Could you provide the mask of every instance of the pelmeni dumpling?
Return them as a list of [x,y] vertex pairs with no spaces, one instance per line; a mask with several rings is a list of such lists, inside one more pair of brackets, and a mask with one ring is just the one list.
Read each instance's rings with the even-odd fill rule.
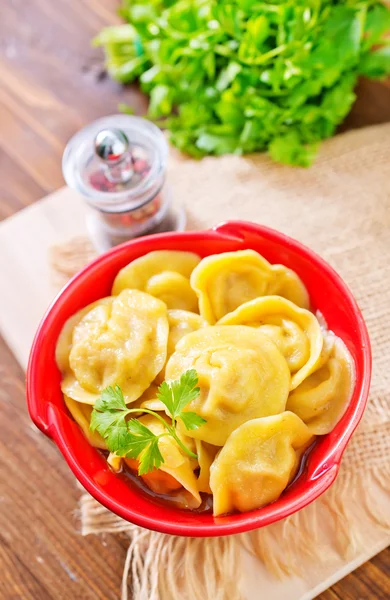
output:
[[196,452],[198,457],[199,469],[199,474],[197,482],[198,488],[200,492],[211,494],[210,481],[210,467],[214,460],[217,453],[220,449],[219,447],[210,445],[205,442],[199,440],[195,440],[196,448]]
[[300,306],[308,308],[309,300],[305,286],[294,272],[281,265],[272,265],[258,253],[252,250],[235,251],[209,256],[203,259],[194,270],[191,276],[191,285],[198,295],[200,313],[211,325],[215,323],[225,315],[233,311],[242,304],[261,296],[275,294],[284,296]]
[[208,323],[198,314],[189,311],[181,310],[168,310],[168,317],[169,329],[167,353],[169,358],[175,350],[177,343],[186,335],[203,327],[208,326]]
[[[175,350],[177,344],[181,338],[190,333],[208,325],[206,321],[198,314],[187,311],[176,309],[168,310],[168,319],[169,329],[167,349],[167,361]],[[163,369],[157,376],[154,382],[144,393],[140,399],[142,402],[139,406],[157,411],[166,411],[166,406],[157,399],[157,394],[158,386],[165,378],[165,364]]]
[[233,432],[211,466],[210,485],[213,495],[214,516],[237,511],[244,512],[260,508],[278,499],[280,495],[294,476],[298,463],[296,451],[309,443],[312,438],[312,434],[303,422],[293,412],[284,412],[277,415],[254,419],[245,423]]
[[307,425],[310,431],[316,435],[323,435],[330,432],[341,418],[348,404],[352,393],[354,382],[354,368],[352,359],[342,340],[331,333],[327,333],[325,342],[326,350],[323,355],[319,368],[299,385],[290,395],[287,402],[287,408],[299,416]]
[[100,306],[112,306],[113,299],[110,295],[95,302],[90,304],[77,312],[65,322],[58,339],[56,347],[56,362],[63,376],[61,387],[63,393],[68,395],[68,398],[75,398],[77,401],[93,405],[97,398],[97,394],[82,388],[72,372],[69,362],[69,357],[73,343],[73,333],[75,328],[88,313]]
[[168,330],[167,309],[164,303],[148,294],[135,290],[125,290],[116,297],[111,298],[110,302],[99,304],[86,313],[73,330],[72,345],[69,355],[69,369],[66,373],[61,385],[63,393],[77,401],[93,404],[104,388],[111,385],[119,385],[122,389],[126,403],[132,402],[141,396],[161,370],[166,361]]
[[288,300],[279,296],[265,296],[243,304],[234,311],[226,315],[219,321],[217,325],[246,325],[254,327],[272,339],[286,359],[292,375],[291,382],[291,389],[295,389],[318,366],[323,345],[323,338],[320,325],[315,315],[305,309],[300,308]]
[[276,264],[272,266],[274,278],[268,289],[267,295],[276,295],[281,296],[289,300],[299,307],[309,309],[310,305],[310,299],[306,288],[302,281],[294,271],[282,265]]
[[[167,351],[167,361],[175,350],[177,344],[181,338],[190,333],[208,325],[208,323],[198,314],[188,311],[176,309],[168,310],[168,319],[169,329]],[[165,366],[156,379],[156,383],[161,383],[165,377]]]
[[[197,466],[197,462],[192,459],[182,451],[176,441],[170,436],[164,436],[159,439],[158,445],[164,461],[159,468],[146,474],[141,476],[148,487],[158,494],[167,494],[182,487],[188,491],[192,497],[190,501],[190,508],[197,508],[201,503],[196,475],[194,474],[194,470]],[[139,421],[148,428],[156,435],[167,433],[164,426],[153,414],[140,417]],[[182,440],[191,450],[195,450],[194,444],[191,444],[192,440],[188,438],[184,435],[180,435]],[[125,459],[126,463],[133,469],[137,469],[138,463],[134,460]]]
[[209,256],[203,259],[194,270],[191,276],[191,285],[198,295],[200,313],[211,325],[215,323],[226,314],[234,310],[243,303],[259,296],[266,294],[268,286],[272,278],[271,265],[257,253],[251,250],[230,252]]
[[81,429],[89,444],[97,448],[106,450],[107,446],[105,441],[97,431],[91,432],[90,427],[91,415],[93,408],[91,405],[75,401],[64,394],[64,400],[67,407],[73,418]]
[[122,469],[122,457],[118,456],[115,452],[110,452],[107,458],[107,463],[111,468],[114,472],[119,473]]
[[180,309],[194,312],[198,312],[198,304],[197,297],[189,282],[190,275],[200,260],[199,256],[190,252],[166,250],[151,252],[133,261],[119,272],[115,279],[111,294],[116,295],[125,289],[137,289],[148,293],[163,301],[169,309]]
[[141,396],[135,401],[134,405],[151,410],[159,412],[164,412],[166,409],[165,405],[157,398],[158,385],[154,381]]
[[73,333],[75,326],[79,324],[83,317],[89,312],[98,306],[103,305],[112,305],[113,298],[111,296],[100,299],[96,302],[92,303],[80,310],[69,318],[65,323],[58,338],[56,346],[55,356],[57,365],[63,375],[70,370],[69,361],[69,355],[72,348],[73,338]]
[[195,430],[185,432],[190,436],[216,446],[222,446],[233,430],[249,419],[284,412],[290,385],[290,373],[286,360],[270,339],[253,328],[244,326],[214,326],[200,329],[183,337],[176,346],[176,350],[169,360],[166,367],[166,380],[177,380],[188,368],[197,370],[200,395],[186,406],[185,410],[194,411],[208,422]]

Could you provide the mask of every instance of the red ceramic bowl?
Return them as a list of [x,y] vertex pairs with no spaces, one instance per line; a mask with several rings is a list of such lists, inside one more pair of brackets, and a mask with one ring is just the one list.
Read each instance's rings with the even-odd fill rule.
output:
[[[147,528],[170,534],[193,536],[216,536],[239,533],[265,526],[288,516],[301,509],[314,500],[330,486],[337,475],[342,455],[351,436],[362,416],[367,402],[371,372],[371,355],[368,333],[360,311],[350,291],[334,270],[312,251],[290,238],[269,228],[244,222],[228,222],[207,231],[162,234],[137,239],[117,247],[99,257],[73,278],[57,297],[41,322],[33,343],[27,373],[27,396],[30,415],[37,427],[57,444],[73,472],[87,491],[106,507],[128,521]],[[109,469],[103,456],[88,443],[66,409],[60,389],[60,373],[55,362],[55,345],[62,327],[67,319],[82,307],[109,294],[117,272],[131,261],[153,250],[167,249],[193,251],[203,257],[212,254],[249,248],[258,251],[272,263],[281,263],[297,272],[306,285],[310,295],[313,308],[322,312],[330,328],[345,342],[355,362],[356,382],[352,399],[343,417],[331,433],[320,438],[309,456],[305,471],[297,480],[278,500],[264,508],[243,514],[215,517],[210,514],[199,514],[159,504],[141,491],[131,487]]]

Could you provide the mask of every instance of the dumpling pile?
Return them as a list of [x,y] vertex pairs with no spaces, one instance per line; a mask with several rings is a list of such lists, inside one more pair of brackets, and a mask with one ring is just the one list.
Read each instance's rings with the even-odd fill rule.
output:
[[[200,506],[205,494],[212,494],[214,515],[258,509],[276,500],[298,473],[302,456],[318,435],[328,434],[341,418],[348,404],[354,384],[353,360],[341,339],[325,329],[310,309],[309,294],[298,275],[283,265],[272,265],[253,249],[224,253],[201,258],[194,253],[168,250],[152,252],[133,261],[119,272],[114,281],[111,296],[97,301],[78,312],[65,323],[57,343],[56,360],[62,375],[61,386],[67,408],[91,445],[106,450],[105,440],[89,428],[93,404],[107,386],[121,386],[126,404],[160,413],[167,420],[166,408],[157,398],[158,385],[164,380],[174,381],[189,369],[196,369],[200,394],[184,408],[207,421],[197,429],[188,430],[180,423],[177,432],[179,438],[197,455],[197,459],[190,458],[173,438],[162,437],[159,446],[164,462],[160,468],[141,476],[144,482],[155,494],[175,498],[180,495],[182,507],[194,509]],[[149,414],[139,414],[139,420],[158,436],[165,423]],[[125,461],[131,470],[137,470],[137,461],[110,454],[108,463],[118,470]]]

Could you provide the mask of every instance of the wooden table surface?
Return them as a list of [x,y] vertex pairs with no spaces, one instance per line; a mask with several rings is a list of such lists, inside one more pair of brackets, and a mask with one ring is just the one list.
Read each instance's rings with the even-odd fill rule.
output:
[[[0,0],[0,218],[6,218],[63,185],[61,157],[66,142],[80,127],[100,116],[115,113],[119,102],[130,101],[140,115],[145,110],[146,100],[134,86],[124,89],[105,77],[100,51],[90,48],[90,39],[104,25],[118,21],[115,15],[117,0]],[[83,538],[78,534],[77,503],[80,494],[73,476],[53,445],[37,431],[28,418],[25,405],[24,374],[5,344],[0,339],[0,466],[1,505],[0,518],[0,600],[113,600],[118,598],[127,540],[113,535]],[[388,549],[321,595],[320,600],[378,600],[390,597],[390,553]],[[359,98],[345,126],[354,127],[390,120],[390,84],[362,82],[359,88]]]

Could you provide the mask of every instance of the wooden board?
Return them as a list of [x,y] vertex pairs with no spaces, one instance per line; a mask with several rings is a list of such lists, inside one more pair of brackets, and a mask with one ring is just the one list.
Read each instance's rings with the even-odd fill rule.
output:
[[[65,187],[35,205],[24,210],[0,224],[0,326],[0,331],[21,365],[25,369],[33,336],[37,326],[46,309],[58,291],[50,272],[48,261],[48,253],[51,246],[68,240],[74,236],[86,234],[85,219],[86,212],[83,204],[77,195]],[[308,568],[306,579],[296,578],[278,581],[268,574],[262,566],[251,557],[245,555],[245,589],[248,600],[258,600],[258,589],[262,590],[263,598],[269,600],[310,600],[329,587],[387,546],[390,538],[371,526],[367,531],[362,532],[367,542],[365,551],[350,561],[331,566],[323,565]],[[35,491],[36,497],[44,502],[46,491],[43,485],[51,487],[55,482],[43,481]],[[47,441],[34,430],[33,438],[37,441],[38,447],[45,446]],[[62,516],[63,525],[69,530],[73,525]],[[62,459],[58,457],[59,468],[61,472],[66,468]],[[116,562],[115,571],[120,571],[121,563]],[[54,516],[59,505],[53,504]],[[76,493],[72,495],[76,505]],[[66,567],[72,573],[72,568]]]

